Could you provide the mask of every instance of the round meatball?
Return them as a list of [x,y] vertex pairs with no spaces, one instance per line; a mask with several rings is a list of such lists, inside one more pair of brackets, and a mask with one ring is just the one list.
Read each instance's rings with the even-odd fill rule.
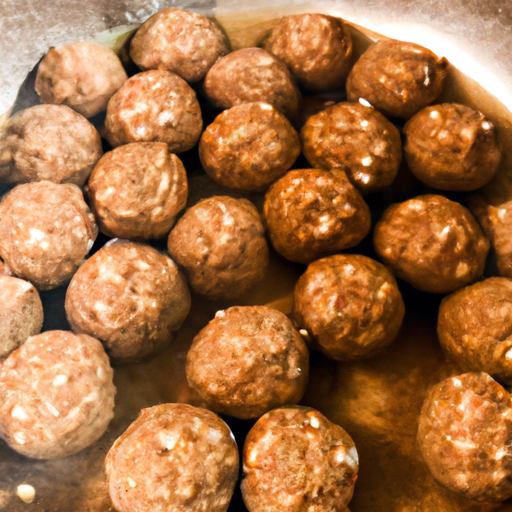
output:
[[184,270],[193,291],[210,298],[223,299],[239,297],[245,293],[264,278],[268,264],[268,249],[260,216],[255,207],[247,199],[236,199],[225,196],[217,196],[200,201],[186,212],[171,232],[168,239],[168,249],[171,256]]
[[501,156],[493,126],[482,113],[463,105],[446,103],[425,108],[410,119],[404,127],[405,142],[404,154],[408,167],[417,178],[427,185],[438,189],[456,191],[470,191],[480,188],[491,180],[497,171]]
[[186,372],[188,381],[212,410],[242,419],[256,418],[275,407],[298,402],[304,393],[308,378],[309,368],[309,355],[305,343],[288,318],[282,312],[263,306],[247,306],[218,311],[215,317],[194,339],[187,356]]
[[293,80],[289,70],[282,61],[264,50],[259,48],[244,48],[231,53],[219,59],[206,74],[204,85],[204,89],[209,99],[217,108],[226,109],[242,103],[263,101],[271,104],[288,118],[295,119],[298,113],[301,95]]
[[165,69],[177,74],[189,83],[197,82],[201,80],[219,57],[226,55],[231,49],[226,35],[215,22],[200,14],[176,8],[167,8],[156,13],[144,22],[138,30],[131,41],[130,50],[130,56],[138,67],[144,70],[155,69]]
[[185,81],[176,74],[163,70],[152,70],[132,76],[125,83],[115,94],[108,103],[105,125],[107,141],[114,147],[132,142],[162,142],[168,144],[171,153],[180,153],[188,150],[195,146],[200,136],[202,128],[201,110],[194,91]]
[[256,102],[254,103],[245,103],[224,111],[210,124],[202,135],[199,145],[199,154],[204,170],[216,182],[227,187],[247,191],[262,191],[267,189],[271,183],[284,174],[293,164],[300,153],[300,144],[298,135],[285,116],[268,103]]
[[303,14],[285,16],[279,21],[263,44],[263,48],[283,60],[291,71],[300,86],[313,91],[328,91],[341,88],[344,84],[351,65],[352,45],[351,33],[342,19],[322,14],[308,13]]
[[79,270],[73,278],[66,293],[65,308],[68,320],[75,332],[90,334],[103,342],[108,353],[115,362],[134,362],[154,356],[171,342],[172,332],[180,327],[190,310],[190,296],[185,280],[171,259],[149,246],[130,242],[107,245],[94,254]]
[[356,188],[364,194],[385,188],[393,182],[399,169],[402,155],[400,135],[396,127],[377,111],[360,104],[338,103],[310,117],[301,129],[301,141],[304,155],[313,167],[329,169],[335,168],[344,170]]
[[448,378],[432,388],[425,399],[419,420],[418,435],[418,442],[423,458],[434,478],[449,489],[462,495],[468,499],[487,502],[505,500],[512,496],[512,404],[510,394],[486,373],[468,373]]
[[68,184],[56,184],[46,181],[19,185],[6,194],[0,204],[0,255],[16,275],[31,282],[40,290],[47,290],[55,288],[68,282],[92,247],[98,233],[98,229],[94,217],[85,202],[81,191],[77,186]]
[[13,183],[24,183],[47,180],[56,183],[71,183],[82,187],[87,180],[94,166],[102,154],[101,138],[95,127],[81,115],[64,105],[36,105],[21,112],[10,119],[0,139],[0,179]]
[[7,356],[30,337],[39,333],[43,324],[43,307],[38,292],[31,283],[14,277],[0,275],[0,359]]
[[0,368],[0,436],[16,451],[28,457],[43,459],[55,459],[69,456],[89,446],[102,436],[113,416],[114,400],[116,390],[113,384],[113,373],[107,356],[100,342],[92,337],[64,331],[48,331],[29,339],[9,356]]
[[489,242],[470,212],[460,204],[438,195],[424,195],[390,206],[374,228],[374,247],[380,258],[392,269],[396,276],[408,282],[417,289],[432,293],[450,293],[478,278],[483,272],[489,247]]
[[243,453],[243,465],[245,476],[241,484],[242,495],[249,512],[344,511],[353,494],[358,471],[358,454],[353,440],[343,428],[331,422],[319,412],[309,407],[289,406],[272,410],[259,419],[247,435]]
[[86,117],[91,117],[105,110],[110,97],[120,88],[127,79],[127,75],[119,58],[114,51],[109,48],[90,42],[76,42],[56,48],[52,47],[39,64],[35,84],[35,89],[42,104],[62,104],[70,107]]
[[358,191],[352,186],[345,173],[340,170],[299,169],[291,171],[273,185],[266,194],[264,206],[264,215],[272,244],[279,253],[291,261],[307,264],[320,257],[355,246],[369,233],[371,225],[370,210]]
[[385,115],[393,117],[409,118],[434,101],[442,92],[449,64],[446,59],[438,57],[429,50],[417,44],[389,39],[379,41],[368,48],[354,65],[347,79],[347,98],[351,101],[365,100]]
[[105,154],[95,167],[89,179],[88,188],[91,208],[95,215],[101,231],[109,236],[137,240],[166,237],[175,221],[176,215],[185,207],[188,193],[187,174],[180,159],[169,151],[167,144],[156,142],[147,143],[131,143],[117,148]]
[[169,512],[225,512],[228,507],[238,475],[239,461],[237,446],[232,433],[224,421],[211,411],[186,404],[171,403],[159,405],[143,410],[140,415],[116,441],[108,453],[105,462],[109,494],[115,509],[120,512],[148,511]]

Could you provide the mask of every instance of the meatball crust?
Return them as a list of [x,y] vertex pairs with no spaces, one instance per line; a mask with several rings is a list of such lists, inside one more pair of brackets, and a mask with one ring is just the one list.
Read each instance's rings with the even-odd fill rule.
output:
[[298,135],[285,116],[268,103],[256,102],[241,104],[224,111],[206,129],[201,137],[199,145],[199,154],[203,168],[214,181],[226,187],[247,191],[262,191],[267,189],[269,185],[284,174],[293,164],[300,153],[300,144]]
[[206,74],[204,85],[204,89],[211,102],[218,108],[224,109],[248,102],[268,102],[289,119],[295,119],[298,114],[301,96],[286,65],[279,59],[262,49],[258,48],[245,48],[233,52],[219,59]]
[[181,160],[169,151],[167,144],[156,142],[132,143],[121,146],[105,154],[95,167],[88,183],[89,198],[91,202],[91,208],[96,216],[101,231],[109,236],[135,240],[140,240],[166,237],[174,224],[176,215],[185,207],[188,193],[187,175]]
[[159,11],[144,22],[131,40],[130,55],[136,65],[143,70],[156,69],[165,69],[178,75],[189,83],[199,82],[219,57],[226,55],[230,50],[230,45],[226,35],[216,23],[204,16],[197,13],[176,8],[168,8]]
[[374,247],[380,258],[392,269],[396,276],[408,282],[417,289],[432,293],[450,293],[475,280],[483,273],[486,258],[489,248],[489,242],[470,212],[460,204],[438,195],[423,195],[389,207],[375,226],[374,235]]
[[393,182],[400,166],[402,151],[400,135],[396,127],[377,111],[357,103],[338,103],[310,117],[302,128],[300,136],[304,155],[313,167],[328,169],[336,168],[344,170],[356,188],[364,194],[385,188]]
[[358,455],[354,442],[346,431],[312,408],[299,406],[287,406],[270,411],[259,419],[247,435],[243,452],[243,465],[245,476],[241,484],[242,495],[249,512],[301,512],[306,511],[331,512],[344,511],[352,496],[358,471]]
[[215,299],[240,297],[265,277],[268,265],[268,249],[260,216],[257,210],[251,202],[245,199],[236,199],[225,196],[216,196],[200,201],[186,212],[171,232],[168,239],[168,249],[171,256],[184,270],[191,288],[196,293]]
[[438,57],[429,50],[417,44],[389,39],[381,40],[369,47],[354,65],[347,79],[347,97],[349,101],[358,101],[361,97],[386,116],[405,118],[409,118],[434,101],[442,92],[449,64],[446,59]]
[[86,261],[73,278],[66,293],[65,308],[69,323],[75,332],[90,334],[103,342],[111,358],[117,363],[134,362],[154,356],[170,343],[173,331],[178,329],[188,314],[190,307],[190,295],[184,278],[173,261],[148,245],[129,242],[106,245]]
[[10,119],[0,139],[0,179],[12,183],[24,183],[47,180],[56,183],[71,183],[82,187],[87,180],[94,166],[102,155],[101,138],[95,127],[81,115],[64,105],[36,105],[20,112]]
[[369,233],[371,225],[370,210],[358,191],[354,188],[342,170],[299,169],[291,171],[273,185],[266,194],[264,206],[264,215],[272,244],[277,251],[286,258],[292,261],[306,264],[320,257],[355,246]]
[[512,496],[512,407],[510,394],[486,373],[466,373],[445,380],[433,387],[429,392],[424,402],[419,420],[418,435],[418,443],[424,460],[435,479],[451,490],[473,500],[488,502],[505,500]]
[[16,451],[28,457],[43,459],[54,459],[66,457],[78,452],[89,446],[102,436],[113,416],[114,400],[116,391],[113,381],[113,373],[107,356],[100,342],[92,337],[64,331],[48,331],[29,339],[6,359],[0,369],[0,436]]
[[224,421],[211,411],[186,404],[173,403],[159,405],[142,410],[140,415],[116,441],[107,454],[105,465],[109,493],[115,509],[120,512],[223,512],[227,510],[238,475],[239,461],[237,446],[231,431]]
[[16,275],[31,282],[40,290],[47,290],[55,288],[68,282],[92,247],[97,235],[98,230],[94,217],[85,202],[81,191],[77,186],[68,184],[56,184],[46,181],[17,186],[4,196],[0,206],[0,255]]
[[186,373],[189,384],[193,387],[212,410],[242,419],[256,418],[273,408],[281,405],[297,403],[301,399],[307,384],[309,369],[309,355],[305,343],[288,318],[282,312],[263,306],[236,306],[217,312],[215,317],[194,339],[187,357]]
[[180,153],[186,151],[195,146],[200,136],[202,128],[201,110],[194,91],[185,81],[176,74],[163,70],[151,70],[131,76],[108,102],[105,124],[107,141],[114,147],[132,142],[162,142],[168,144],[170,153]]
[[120,88],[127,79],[127,75],[119,58],[115,52],[109,48],[90,42],[76,42],[56,48],[51,47],[46,55],[39,64],[35,84],[35,89],[42,104],[60,104],[68,106],[86,117],[91,117],[105,110],[110,97]]

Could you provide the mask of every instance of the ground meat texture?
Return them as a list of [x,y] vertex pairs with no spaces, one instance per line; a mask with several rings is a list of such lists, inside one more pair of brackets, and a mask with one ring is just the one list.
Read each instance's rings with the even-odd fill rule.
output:
[[188,150],[195,146],[200,136],[202,128],[201,110],[195,93],[185,81],[176,74],[163,70],[152,70],[132,76],[111,99],[108,104],[105,124],[107,141],[114,147],[132,142],[159,142],[168,143],[171,153],[180,153]]
[[56,48],[50,48],[47,54],[39,64],[35,84],[35,89],[42,103],[49,104],[62,104],[70,107],[86,117],[91,117],[105,110],[110,97],[120,88],[127,79],[127,75],[119,58],[114,51],[109,48],[90,42],[76,42]]
[[219,57],[226,55],[230,50],[230,44],[223,30],[213,21],[204,16],[197,13],[175,8],[167,8],[158,12],[145,21],[137,31],[131,42],[130,49],[130,55],[137,66],[144,70],[153,69],[165,69],[175,73],[190,83],[197,82],[201,80]]
[[69,456],[89,446],[101,437],[113,416],[115,389],[113,382],[113,373],[107,356],[100,342],[92,337],[63,331],[48,331],[31,338],[9,356],[0,368],[0,435],[14,450],[28,457],[43,459],[55,459]]
[[75,332],[86,333],[99,339],[103,342],[108,353],[116,363],[134,362],[154,356],[171,342],[172,332],[180,327],[190,310],[190,296],[185,280],[172,260],[147,245],[128,242],[105,246],[92,256],[73,277],[66,294],[65,307],[68,320]]
[[13,277],[0,275],[0,359],[5,357],[30,337],[39,333],[42,327],[43,321],[43,307],[37,290],[29,282]]
[[318,411],[308,407],[290,406],[272,410],[259,419],[247,435],[243,453],[244,478],[241,485],[244,502],[250,512],[302,512],[306,511],[331,512],[344,511],[352,496],[358,471],[358,455],[354,442],[344,429],[330,421]]
[[246,307],[234,307],[217,312],[215,317],[194,339],[187,357],[186,375],[189,383],[199,394],[212,410],[242,419],[256,418],[273,408],[286,404],[298,403],[304,393],[308,378],[309,368],[309,354],[303,340],[289,319],[282,312],[263,306],[248,306]]
[[489,242],[468,210],[458,203],[437,195],[423,195],[401,203],[394,204],[385,211],[374,230],[374,247],[380,258],[392,269],[396,276],[408,282],[417,289],[432,293],[450,293],[475,280],[483,273],[486,258],[489,248]]
[[108,453],[105,463],[109,493],[115,509],[120,512],[222,512],[227,510],[238,475],[239,461],[237,446],[232,433],[224,421],[211,411],[186,404],[171,403],[159,405],[143,410],[140,415],[117,440]]
[[194,292],[214,299],[239,297],[263,279],[266,274],[268,263],[268,249],[260,216],[254,205],[245,199],[236,199],[225,196],[216,196],[201,201],[188,210],[170,233],[168,240],[168,249],[171,256],[184,270],[191,288]]
[[266,194],[264,206],[264,215],[272,244],[279,253],[291,261],[307,264],[320,257],[355,246],[369,233],[371,225],[370,210],[358,191],[354,188],[342,170],[299,169],[291,171],[273,185]]
[[350,73],[347,80],[347,98],[351,101],[365,100],[386,116],[408,118],[415,114],[438,98],[442,91],[448,68],[448,62],[443,58],[439,58],[428,49],[413,43],[391,40],[381,40],[368,48],[355,64]]
[[0,140],[0,179],[12,183],[23,183],[47,180],[56,183],[71,183],[82,187],[87,180],[94,166],[102,154],[101,138],[95,127],[81,115],[64,105],[36,105],[21,112],[10,119]]
[[164,237],[168,234],[175,221],[176,215],[185,207],[188,193],[187,175],[184,166],[177,156],[169,152],[167,144],[155,142],[151,143],[133,143],[118,147],[103,156],[94,169],[89,180],[88,188],[91,207],[98,221],[101,231],[109,236],[135,240],[139,240]]
[[219,59],[207,73],[204,83],[204,89],[209,99],[217,108],[226,109],[242,103],[263,101],[269,103],[290,119],[295,119],[298,114],[301,96],[286,65],[279,59],[262,49],[258,48],[244,48],[231,53]]
[[418,443],[425,461],[435,479],[445,486],[469,499],[486,502],[501,501],[512,497],[512,407],[510,394],[486,373],[466,373],[443,381],[432,388],[425,399],[419,420],[418,435]]
[[0,204],[0,255],[8,265],[15,275],[30,281],[40,290],[47,290],[55,288],[68,282],[92,247],[97,235],[98,230],[94,217],[85,202],[81,191],[77,186],[68,184],[56,184],[46,181],[19,185],[6,194]]
[[356,188],[364,194],[385,188],[393,182],[399,169],[402,155],[400,135],[396,127],[377,111],[360,104],[338,103],[310,117],[301,130],[301,142],[304,155],[313,167],[328,169],[336,168],[344,170]]
[[12,274],[12,273],[8,266],[1,260],[0,261],[0,276],[11,276]]

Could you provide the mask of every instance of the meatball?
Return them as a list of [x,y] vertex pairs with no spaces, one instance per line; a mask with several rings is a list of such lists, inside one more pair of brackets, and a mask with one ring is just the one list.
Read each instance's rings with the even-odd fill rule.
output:
[[166,237],[175,221],[176,215],[185,207],[188,193],[187,175],[182,163],[177,156],[169,152],[167,144],[156,142],[132,143],[116,148],[103,156],[94,169],[89,180],[88,188],[91,207],[98,221],[101,232],[110,236],[138,240]]
[[210,298],[233,298],[241,296],[264,278],[268,264],[268,249],[264,234],[264,228],[256,208],[247,199],[236,199],[225,196],[217,196],[200,201],[186,212],[171,232],[168,239],[168,249],[171,256],[184,270],[193,291]]
[[392,183],[396,176],[400,165],[402,154],[400,135],[396,127],[377,111],[360,104],[338,103],[310,117],[301,130],[301,142],[304,155],[313,167],[329,169],[335,168],[344,170],[354,185],[361,193],[366,194],[386,187]]
[[134,362],[154,356],[170,343],[173,331],[180,327],[190,310],[190,296],[185,280],[171,259],[149,246],[130,242],[107,245],[94,254],[79,270],[73,278],[66,293],[65,306],[67,317],[74,331],[89,334],[101,340],[114,362]]
[[0,436],[16,451],[28,457],[43,459],[55,459],[69,456],[89,446],[102,436],[113,416],[115,389],[113,382],[113,373],[107,356],[100,342],[92,337],[64,331],[48,331],[29,339],[9,356],[0,368]]
[[434,478],[449,489],[473,500],[488,502],[505,500],[512,496],[512,406],[510,394],[486,373],[467,373],[457,376],[448,378],[432,388],[425,399],[419,420],[418,435],[418,443],[425,461]]
[[281,405],[297,403],[301,399],[307,384],[309,369],[309,355],[305,344],[289,319],[282,312],[263,306],[251,306],[241,307],[235,306],[226,310],[218,311],[215,317],[194,339],[187,356],[186,374],[189,383],[212,410],[242,419],[256,418],[273,408]]
[[279,253],[289,260],[306,264],[320,257],[355,246],[369,233],[371,225],[370,210],[358,191],[352,186],[345,173],[340,170],[299,169],[291,171],[273,185],[266,194],[264,206],[264,215],[272,244]]
[[0,275],[0,360],[8,355],[31,336],[38,334],[42,328],[43,322],[43,307],[38,292],[29,282],[13,277]]
[[380,258],[392,269],[396,276],[408,282],[417,289],[432,293],[450,293],[478,278],[483,272],[489,247],[489,242],[468,210],[461,205],[442,196],[434,195],[424,195],[390,206],[374,228],[374,247]]
[[50,48],[47,54],[39,64],[35,84],[35,89],[42,104],[62,104],[70,107],[86,117],[91,117],[105,110],[110,97],[120,88],[127,79],[127,75],[119,58],[114,51],[109,48],[90,42],[76,42],[56,48]]
[[291,71],[300,86],[313,91],[328,91],[341,88],[345,83],[351,65],[352,45],[351,33],[342,19],[322,14],[307,13],[303,14],[285,16],[280,20],[264,43],[263,48],[267,51],[282,59]]
[[143,410],[140,415],[116,441],[108,453],[105,462],[109,493],[115,509],[120,512],[148,511],[161,512],[223,512],[227,510],[238,475],[239,461],[237,446],[231,431],[224,421],[211,411],[186,404],[160,404]]
[[197,82],[201,80],[219,57],[226,55],[231,49],[226,35],[215,22],[200,14],[176,8],[167,8],[156,13],[144,22],[133,37],[130,47],[130,55],[137,66],[144,70],[153,69],[165,69],[178,75],[190,83]]
[[259,48],[244,48],[231,53],[219,59],[206,74],[204,85],[204,89],[211,102],[218,108],[225,109],[247,102],[257,102],[261,101],[269,103],[288,118],[295,119],[298,113],[301,95],[291,76],[290,72],[282,61],[264,50]]
[[55,288],[68,282],[92,247],[98,233],[98,229],[94,217],[85,202],[81,191],[77,186],[69,184],[56,184],[46,181],[17,186],[4,196],[0,206],[0,255],[16,275],[31,282],[40,290],[47,290]]
[[159,142],[168,143],[171,153],[180,153],[188,150],[195,146],[200,136],[202,128],[201,110],[195,93],[185,81],[176,74],[163,70],[152,70],[132,76],[125,83],[115,94],[108,103],[105,125],[107,141],[114,147],[132,142]]
[[266,190],[270,184],[285,173],[293,164],[300,153],[300,145],[297,133],[286,118],[270,104],[261,102],[239,104],[221,113],[202,135],[199,146],[199,154],[204,170],[215,182],[230,188],[248,191],[259,191]]
[[347,90],[347,97],[349,101],[365,100],[386,116],[405,118],[409,118],[434,101],[442,92],[449,64],[445,58],[440,59],[428,49],[413,43],[389,39],[379,41],[368,48],[355,64],[348,77],[346,86]]
[[64,105],[36,105],[21,112],[10,119],[0,139],[0,179],[13,183],[23,183],[47,180],[56,183],[71,183],[82,187],[87,180],[94,166],[102,154],[101,138],[95,127],[81,115]]
[[272,410],[259,419],[247,435],[243,453],[243,465],[245,476],[241,484],[242,495],[249,512],[344,511],[352,496],[358,471],[358,454],[353,441],[347,432],[339,426],[331,422],[319,412],[308,407],[296,406],[289,406]]

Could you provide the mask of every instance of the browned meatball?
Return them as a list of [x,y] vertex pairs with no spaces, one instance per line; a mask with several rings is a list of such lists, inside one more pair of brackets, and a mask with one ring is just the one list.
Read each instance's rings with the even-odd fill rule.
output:
[[167,235],[174,223],[176,215],[185,207],[188,193],[187,174],[180,159],[169,151],[167,144],[154,142],[134,143],[121,146],[105,154],[95,167],[90,177],[88,187],[91,206],[102,232],[113,237],[138,240],[163,237]]
[[287,317],[279,311],[263,306],[247,306],[245,307],[234,307],[217,312],[215,317],[195,338],[187,356],[186,372],[189,383],[199,394],[212,410],[242,419],[256,418],[273,408],[281,405],[297,403],[304,393],[308,378],[309,368],[309,354],[304,342]]
[[434,101],[442,92],[448,68],[448,63],[445,58],[440,59],[428,49],[413,43],[391,40],[381,40],[369,47],[352,68],[347,80],[347,98],[351,101],[365,100],[385,115],[393,117],[409,118]]
[[169,144],[169,150],[173,153],[178,153],[191,149],[197,142],[200,136],[202,128],[201,110],[195,93],[185,81],[176,74],[163,70],[152,70],[132,76],[111,99],[108,104],[105,124],[107,141],[114,147],[132,142],[163,142]]
[[241,486],[243,498],[249,512],[301,512],[306,511],[325,512],[344,511],[352,496],[357,476],[359,463],[357,450],[352,439],[344,429],[330,421],[318,411],[307,407],[289,406],[272,410],[259,419],[248,434],[244,444],[243,463],[245,476]]
[[86,117],[91,117],[105,110],[110,97],[120,88],[127,79],[127,75],[119,58],[114,51],[109,48],[90,42],[76,42],[56,48],[52,47],[39,64],[35,84],[35,89],[42,103],[67,105]]
[[468,373],[449,378],[434,386],[426,397],[419,420],[418,443],[425,461],[435,479],[445,486],[469,499],[488,502],[505,500],[512,496],[512,405],[509,393],[485,373]]
[[287,117],[293,119],[297,116],[301,97],[299,90],[295,84],[287,67],[282,61],[264,50],[259,48],[244,48],[231,53],[219,59],[208,72],[205,78],[204,88],[208,97],[216,107],[224,109],[247,102],[256,102],[261,101],[269,103]]
[[94,166],[102,154],[101,140],[96,128],[81,115],[64,105],[36,105],[21,112],[9,120],[0,140],[0,179],[13,183],[23,183],[46,180],[56,183],[72,183],[82,187],[86,182]]
[[291,171],[273,185],[265,195],[264,214],[271,241],[276,250],[287,259],[301,263],[308,263],[320,257],[355,246],[368,234],[371,226],[370,210],[358,191],[352,186],[345,173],[340,170],[299,169]]
[[147,245],[128,242],[109,245],[102,248],[84,264],[74,276],[67,290],[65,305],[67,317],[74,331],[86,333],[98,338],[103,342],[108,353],[115,362],[132,362],[154,356],[170,343],[173,331],[179,328],[189,312],[190,306],[190,296],[185,280],[172,260]]
[[450,293],[473,281],[482,274],[490,245],[475,220],[468,210],[458,203],[437,195],[424,195],[390,206],[376,225],[374,233],[374,245],[376,251],[385,264],[391,267],[396,276],[408,282],[420,290],[432,293]]
[[84,200],[81,190],[73,184],[56,184],[46,181],[19,185],[6,194],[0,204],[0,255],[16,275],[30,281],[41,291],[55,288],[68,282],[92,247],[98,232],[95,220]]
[[370,193],[388,186],[393,182],[400,166],[402,154],[400,135],[396,127],[377,111],[359,104],[338,103],[310,117],[300,131],[303,153],[313,167],[329,169],[335,168],[344,170],[354,185],[363,194]]
[[130,49],[130,55],[137,66],[144,70],[153,69],[165,69],[175,73],[190,83],[200,81],[218,58],[228,53],[230,49],[229,41],[224,33],[216,23],[204,16],[197,13],[175,8],[167,8],[156,13],[143,23],[136,33],[131,42]]
[[0,435],[14,450],[28,457],[43,459],[55,459],[69,456],[86,448],[102,436],[113,416],[115,389],[113,382],[113,373],[107,356],[100,342],[92,337],[63,331],[49,331],[30,338],[7,358],[0,368]]
[[211,411],[185,404],[160,404],[143,410],[140,415],[117,440],[107,454],[105,466],[110,497],[116,510],[120,512],[150,511],[159,512],[223,512],[227,510],[238,475],[239,461],[237,446],[231,431],[224,421]]
[[261,219],[255,207],[247,199],[236,199],[225,196],[216,196],[201,201],[188,210],[170,233],[168,240],[168,249],[171,256],[184,270],[193,291],[211,298],[232,298],[241,296],[265,277],[268,264],[268,250]]
[[199,154],[204,170],[216,182],[226,187],[248,191],[266,190],[270,184],[285,173],[293,164],[300,153],[299,137],[285,116],[268,103],[256,102],[254,103],[245,103],[224,111],[210,124],[202,135],[199,146]]

